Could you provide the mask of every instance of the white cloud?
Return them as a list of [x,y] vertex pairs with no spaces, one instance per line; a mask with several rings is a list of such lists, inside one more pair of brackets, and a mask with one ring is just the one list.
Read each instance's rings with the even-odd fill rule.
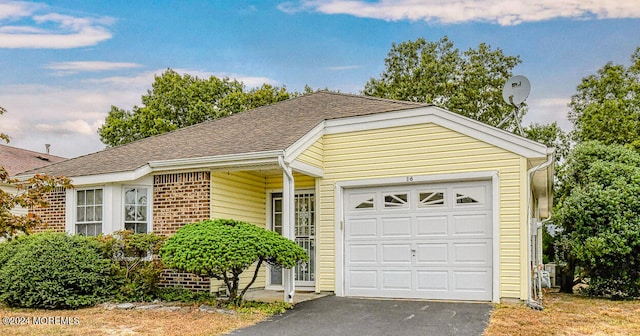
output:
[[[89,135],[94,134],[95,130],[87,121],[83,120],[75,120],[71,121],[66,121],[55,124],[37,124],[33,127],[37,130],[43,132],[57,134],[63,134],[76,133],[82,135]],[[93,125],[97,124],[95,121]]]
[[357,69],[361,68],[361,66],[355,65],[349,65],[345,66],[330,66],[325,68],[331,71],[340,71]]
[[[37,48],[60,49],[75,48],[95,45],[112,37],[111,33],[106,27],[114,22],[113,18],[103,17],[78,17],[51,12],[46,12],[49,8],[43,5],[24,2],[11,1],[0,4],[0,48]],[[20,21],[19,25],[4,25],[2,21]]]
[[38,9],[43,7],[43,5],[39,4],[20,1],[9,1],[0,3],[0,20],[17,18],[27,16],[29,15]]
[[289,2],[282,3],[277,7],[282,11],[288,13],[295,13],[301,11],[315,11],[326,14],[344,14],[360,17],[394,21],[398,20],[423,21],[451,24],[477,21],[495,23],[501,25],[514,25],[526,22],[542,21],[557,18],[577,18],[581,19],[590,18],[604,19],[621,18],[640,18],[640,2],[625,0],[525,0],[515,1],[493,0],[381,0],[375,1],[353,0],[304,0],[297,3]]
[[72,61],[70,62],[55,62],[47,64],[44,68],[58,71],[63,74],[69,74],[81,72],[95,72],[115,70],[128,69],[134,68],[143,66],[141,64],[124,62],[115,62],[93,61]]
[[531,99],[527,100],[528,108],[528,112],[523,119],[523,125],[528,125],[531,123],[538,123],[545,124],[555,122],[564,130],[567,131],[572,129],[572,124],[567,118],[567,114],[569,111],[568,103],[570,102],[570,98],[562,97],[549,97],[551,98]]

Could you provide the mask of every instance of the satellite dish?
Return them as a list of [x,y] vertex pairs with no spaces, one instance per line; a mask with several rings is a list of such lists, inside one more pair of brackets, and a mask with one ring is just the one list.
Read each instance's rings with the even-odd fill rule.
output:
[[499,128],[509,120],[512,119],[516,122],[516,127],[521,135],[524,136],[523,130],[520,124],[522,117],[520,109],[520,105],[526,100],[530,92],[530,81],[524,76],[518,75],[508,79],[502,90],[502,95],[505,102],[515,108],[514,111],[504,118],[497,126]]
[[525,101],[529,94],[531,89],[529,80],[524,76],[518,75],[509,79],[505,84],[502,90],[502,95],[505,102],[516,107],[517,107]]

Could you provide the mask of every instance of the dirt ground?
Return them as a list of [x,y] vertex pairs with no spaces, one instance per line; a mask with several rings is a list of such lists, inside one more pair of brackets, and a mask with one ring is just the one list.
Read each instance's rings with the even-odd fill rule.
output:
[[0,335],[34,336],[47,335],[89,335],[93,336],[112,335],[178,335],[182,336],[199,335],[220,335],[242,327],[252,325],[266,318],[265,314],[260,312],[246,313],[212,313],[199,311],[197,306],[186,306],[178,311],[171,312],[167,311],[110,310],[101,307],[97,307],[74,310],[36,310],[0,308],[0,314],[2,321],[0,328]]
[[493,312],[489,325],[484,334],[485,336],[506,335],[640,335],[640,301],[612,301],[605,299],[598,299],[581,296],[556,293],[547,293],[543,303],[544,311],[537,311],[519,304],[499,304]]

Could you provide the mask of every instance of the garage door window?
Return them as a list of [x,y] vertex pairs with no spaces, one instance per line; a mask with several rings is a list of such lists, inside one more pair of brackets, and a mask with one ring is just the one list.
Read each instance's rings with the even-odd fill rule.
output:
[[456,205],[474,205],[483,204],[485,200],[485,188],[471,187],[466,188],[458,188],[455,190],[456,194]]
[[352,210],[365,209],[371,210],[375,208],[375,193],[369,193],[365,194],[356,194],[350,195],[350,202],[353,206]]
[[385,194],[384,197],[384,207],[387,208],[406,208],[409,206],[408,201],[408,194],[406,193],[395,193],[391,194]]
[[441,206],[445,205],[445,196],[444,192],[440,191],[419,191],[419,200],[418,204],[417,204],[419,208],[428,208]]

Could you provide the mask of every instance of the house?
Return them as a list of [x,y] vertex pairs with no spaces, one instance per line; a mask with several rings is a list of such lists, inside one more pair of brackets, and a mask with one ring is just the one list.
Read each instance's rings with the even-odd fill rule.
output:
[[[262,272],[255,286],[270,289],[284,288],[288,300],[296,289],[334,292],[339,296],[349,296],[494,301],[530,298],[531,232],[536,234],[535,223],[550,216],[553,149],[524,138],[431,105],[327,92],[319,92],[189,127],[44,167],[37,172],[71,177],[76,190],[62,190],[49,196],[64,201],[44,219],[59,223],[58,230],[91,235],[125,229],[170,235],[187,223],[213,218],[231,218],[251,222],[294,239],[309,252],[311,261],[292,270],[269,269]],[[186,280],[178,275],[169,279],[185,286],[202,286],[197,280]]]
[[[3,167],[7,172],[9,176],[14,176],[22,172],[35,169],[65,160],[64,158],[48,154],[18,148],[2,144],[0,144],[0,167]],[[7,192],[16,193],[17,189],[12,186],[0,183],[0,189]],[[27,210],[23,208],[17,208],[11,211],[16,214],[26,214]]]

